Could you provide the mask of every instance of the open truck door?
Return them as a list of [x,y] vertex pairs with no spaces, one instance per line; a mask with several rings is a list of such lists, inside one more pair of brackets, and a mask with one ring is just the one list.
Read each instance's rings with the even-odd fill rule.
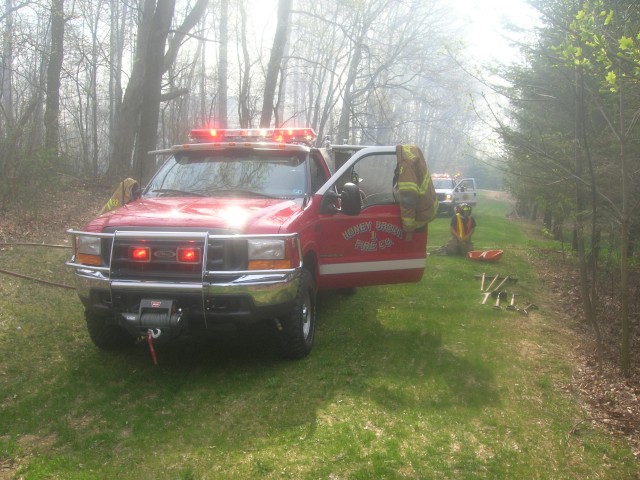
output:
[[423,226],[414,231],[408,232],[403,229],[400,204],[394,183],[397,173],[398,162],[395,147],[368,147],[359,151],[346,161],[330,179],[317,193],[322,199],[319,227],[319,288],[347,288],[371,285],[416,282],[421,280],[425,268],[427,233],[427,225]]
[[455,204],[459,205],[463,203],[467,203],[475,206],[477,203],[477,193],[475,179],[473,178],[465,178],[458,181],[457,182],[454,188],[454,198]]

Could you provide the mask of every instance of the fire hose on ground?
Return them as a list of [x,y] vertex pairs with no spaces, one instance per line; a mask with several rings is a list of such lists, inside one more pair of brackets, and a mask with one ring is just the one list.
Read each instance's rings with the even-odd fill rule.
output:
[[[60,283],[41,279],[0,268],[0,273],[47,285],[52,286],[73,290],[75,290],[75,287]],[[67,245],[47,244],[31,242],[18,242],[14,243],[0,243],[0,247],[5,246],[32,246],[37,247],[60,248],[68,249],[72,247]]]
[[[75,287],[60,283],[41,279],[0,268],[0,273],[51,286],[73,290],[77,289]],[[158,367],[157,355],[153,344],[153,340],[159,338],[161,334],[161,329],[149,329],[147,333],[147,340],[153,363]],[[7,246],[11,247],[16,246],[32,246],[37,247],[60,248],[68,249],[72,247],[65,245],[48,244],[31,242],[17,242],[15,243],[0,243],[0,247]]]

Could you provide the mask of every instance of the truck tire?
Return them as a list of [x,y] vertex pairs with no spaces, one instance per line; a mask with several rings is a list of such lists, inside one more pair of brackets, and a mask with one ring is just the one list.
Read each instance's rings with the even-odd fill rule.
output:
[[87,311],[85,317],[90,338],[95,345],[101,349],[113,351],[116,350],[123,350],[132,346],[135,342],[136,338],[128,333],[125,329],[117,325],[107,323],[106,317],[94,314]]
[[316,298],[314,282],[311,273],[307,270],[303,270],[297,292],[295,304],[290,313],[279,319],[282,329],[279,336],[281,352],[284,358],[294,360],[301,359],[307,356],[311,351],[313,344],[315,330],[316,316]]

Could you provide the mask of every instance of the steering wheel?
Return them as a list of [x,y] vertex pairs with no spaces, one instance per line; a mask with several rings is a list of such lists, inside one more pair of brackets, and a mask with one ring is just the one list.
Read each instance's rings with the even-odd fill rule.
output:
[[368,195],[365,200],[365,203],[370,204],[383,204],[396,203],[396,200],[392,192],[378,192]]
[[368,204],[368,198],[367,196],[362,189],[359,189],[360,199],[361,199],[361,203],[363,206]]

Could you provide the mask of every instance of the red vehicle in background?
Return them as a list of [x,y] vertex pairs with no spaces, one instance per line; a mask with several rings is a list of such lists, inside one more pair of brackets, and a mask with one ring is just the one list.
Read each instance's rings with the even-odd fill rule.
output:
[[304,358],[312,350],[316,318],[316,294],[320,290],[420,281],[425,267],[427,227],[407,234],[403,229],[393,184],[397,165],[396,146],[355,147],[349,146],[314,148],[315,133],[310,129],[277,129],[269,130],[193,130],[190,143],[153,153],[169,156],[145,188],[130,201],[97,217],[79,230],[68,230],[74,238],[74,255],[67,264],[74,269],[78,294],[84,305],[89,334],[94,343],[102,349],[121,349],[133,344],[139,336],[195,333],[223,324],[246,325],[266,321],[274,324],[284,356],[294,359]]

